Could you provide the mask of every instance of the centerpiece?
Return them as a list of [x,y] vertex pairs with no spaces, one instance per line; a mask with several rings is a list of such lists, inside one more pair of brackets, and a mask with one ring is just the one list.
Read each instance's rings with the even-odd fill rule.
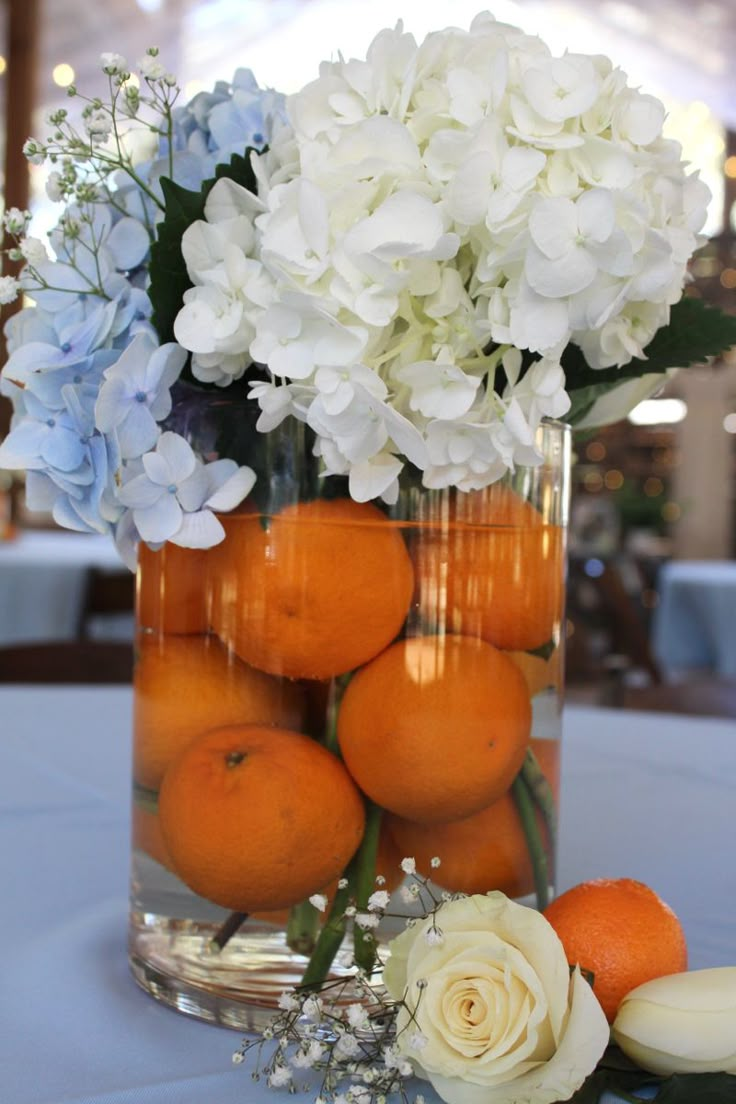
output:
[[0,280],[5,303],[21,292],[31,300],[10,322],[2,389],[16,411],[0,464],[26,470],[27,501],[71,529],[109,534],[138,578],[130,963],[142,987],[180,1010],[235,1026],[261,1027],[290,984],[316,988],[331,978],[370,978],[380,957],[390,891],[417,898],[401,878],[415,871],[441,895],[499,892],[544,907],[553,892],[562,670],[565,540],[571,426],[614,420],[663,384],[669,371],[716,354],[736,341],[735,321],[683,294],[689,260],[699,243],[709,192],[662,132],[664,108],[603,57],[553,56],[541,41],[483,14],[466,30],[448,28],[418,43],[400,25],[377,35],[365,59],[324,63],[316,79],[290,98],[259,89],[248,70],[180,108],[177,83],[153,48],[139,61],[137,82],[122,56],[103,55],[110,96],[84,100],[81,130],[63,109],[48,117],[49,135],[25,143],[30,161],[51,164],[47,192],[66,206],[48,246],[28,233],[28,212],[6,212],[11,257],[26,261],[21,277]]

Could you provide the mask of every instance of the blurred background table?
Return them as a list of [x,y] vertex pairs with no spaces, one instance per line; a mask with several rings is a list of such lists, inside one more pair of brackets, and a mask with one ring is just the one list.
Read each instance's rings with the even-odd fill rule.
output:
[[[0,1000],[0,1096],[11,1104],[255,1104],[273,1104],[278,1098],[230,1063],[239,1035],[179,1015],[140,992],[127,971],[125,942],[128,851],[131,691],[125,687],[0,687],[0,778],[0,859],[4,903],[0,919],[3,988]],[[694,968],[735,962],[733,916],[736,911],[736,870],[734,866],[733,794],[736,790],[736,747],[732,721],[572,707],[566,711],[563,750],[559,888],[596,876],[630,876],[648,882],[673,906],[684,924]]]
[[696,670],[709,671],[725,678],[736,678],[736,561],[672,561],[662,566],[658,579],[659,601],[653,620],[653,648],[665,679],[673,679]]
[[[105,636],[119,639],[132,637],[132,577],[122,563],[110,537],[49,530],[23,531],[13,540],[0,543],[0,645],[45,640],[66,640],[81,636]],[[101,628],[93,623],[96,616],[105,617],[105,610],[94,609],[101,581],[111,582],[112,587],[126,591],[125,601],[112,610]]]

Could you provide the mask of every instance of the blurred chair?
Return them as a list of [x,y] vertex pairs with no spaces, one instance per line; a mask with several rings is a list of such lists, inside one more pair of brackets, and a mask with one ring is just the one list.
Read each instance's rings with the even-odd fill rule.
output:
[[133,664],[133,650],[132,643],[81,640],[43,643],[0,647],[0,683],[37,684],[128,684],[132,682]]
[[90,566],[86,573],[84,588],[76,635],[78,640],[132,640],[135,597],[135,576],[126,569],[113,572]]

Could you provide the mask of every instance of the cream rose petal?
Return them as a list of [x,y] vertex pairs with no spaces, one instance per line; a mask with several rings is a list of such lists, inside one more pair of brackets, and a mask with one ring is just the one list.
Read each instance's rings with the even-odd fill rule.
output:
[[589,985],[576,968],[570,982],[570,1015],[557,1051],[549,1060],[499,1085],[479,1084],[467,1079],[443,1077],[435,1074],[425,1074],[433,1087],[447,1104],[552,1104],[569,1099],[595,1067],[609,1042],[609,1027],[600,1006]]

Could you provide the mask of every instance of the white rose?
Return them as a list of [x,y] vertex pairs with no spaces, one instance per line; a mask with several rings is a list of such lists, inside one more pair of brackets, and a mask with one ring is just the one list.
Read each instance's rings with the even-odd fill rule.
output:
[[[408,929],[390,944],[391,955],[384,971],[384,983],[393,999],[404,1000],[397,1017],[397,1049],[412,1059],[419,1074],[426,1077],[447,1104],[547,1104],[568,1099],[595,1067],[609,1041],[609,1029],[599,1003],[577,969],[571,976],[561,943],[546,919],[533,909],[516,904],[498,892],[448,901],[433,918]],[[418,1031],[427,1041],[419,1054],[411,1046],[411,1039]],[[432,926],[440,927],[444,938],[440,943],[427,937]]]
[[663,1076],[682,1073],[721,1072],[736,1074],[736,967],[722,967],[669,975],[642,984],[624,998],[612,1027],[613,1038],[627,1056],[644,1069]]

